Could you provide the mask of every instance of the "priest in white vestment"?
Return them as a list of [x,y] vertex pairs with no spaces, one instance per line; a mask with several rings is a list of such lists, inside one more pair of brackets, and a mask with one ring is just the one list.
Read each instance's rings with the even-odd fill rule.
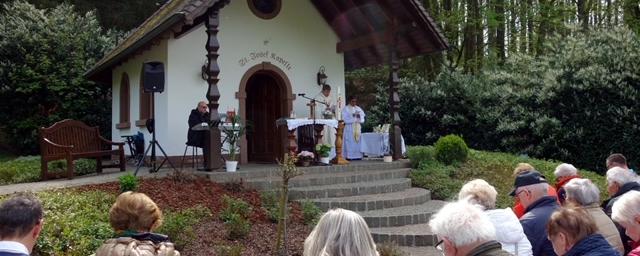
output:
[[[314,98],[316,101],[316,118],[325,118],[326,114],[330,115],[332,117],[329,119],[335,119],[336,103],[331,95],[331,86],[326,84],[322,86],[322,91],[317,94]],[[322,140],[320,143],[331,145],[331,150],[329,156],[330,160],[334,158],[336,154],[335,151],[335,147],[336,129],[328,125],[325,125],[322,132]]]
[[342,110],[342,115],[345,125],[343,136],[343,156],[348,160],[357,160],[362,159],[363,155],[361,151],[361,126],[365,120],[365,113],[361,108],[357,106],[357,101],[354,96],[350,96],[348,99],[349,104]]

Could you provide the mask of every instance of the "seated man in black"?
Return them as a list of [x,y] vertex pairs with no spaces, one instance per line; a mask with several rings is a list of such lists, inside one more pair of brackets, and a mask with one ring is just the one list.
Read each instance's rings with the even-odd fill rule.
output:
[[192,128],[197,125],[203,123],[208,123],[209,118],[209,114],[207,105],[205,101],[200,101],[198,104],[196,109],[192,109],[188,121],[189,128],[188,132],[187,145],[192,146],[199,147],[204,149],[205,142],[206,138],[206,130],[193,130]]

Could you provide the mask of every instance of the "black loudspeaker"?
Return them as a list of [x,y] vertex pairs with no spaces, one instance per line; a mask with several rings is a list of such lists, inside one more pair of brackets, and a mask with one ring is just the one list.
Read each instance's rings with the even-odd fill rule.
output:
[[162,62],[152,61],[150,62],[145,62],[143,65],[143,84],[144,92],[149,93],[153,93],[157,92],[162,93],[164,90],[164,83],[165,79],[164,72],[164,65]]

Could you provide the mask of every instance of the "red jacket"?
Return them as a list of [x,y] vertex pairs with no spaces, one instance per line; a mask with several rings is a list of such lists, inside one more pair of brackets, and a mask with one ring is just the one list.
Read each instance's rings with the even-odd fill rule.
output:
[[562,177],[564,178],[558,180],[555,186],[556,190],[557,188],[558,199],[561,204],[564,204],[564,202],[566,198],[566,193],[563,187],[563,186],[571,180],[575,178],[580,178],[580,176],[578,175],[573,175],[575,176],[570,176]]

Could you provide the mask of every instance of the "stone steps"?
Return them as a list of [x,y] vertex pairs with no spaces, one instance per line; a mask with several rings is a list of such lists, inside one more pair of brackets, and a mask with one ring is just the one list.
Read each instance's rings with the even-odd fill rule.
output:
[[[380,180],[406,178],[410,171],[409,167],[401,169],[395,169],[364,171],[349,171],[328,175],[327,173],[311,174],[306,174],[292,178],[289,182],[289,188],[316,186],[350,183],[368,182]],[[282,183],[280,177],[269,177],[265,178],[251,179],[245,182],[245,184],[259,190],[268,190],[276,187],[280,187]]]
[[311,199],[315,204],[324,211],[333,208],[343,208],[359,212],[364,211],[369,211],[397,207],[421,204],[430,200],[430,191],[420,188],[410,188],[405,190],[397,192],[381,194],[366,195],[335,198],[329,198]]
[[387,227],[371,228],[371,233],[375,242],[380,243],[387,241],[394,242],[400,246],[409,246],[413,247],[428,246],[434,246],[437,242],[437,238],[431,231],[429,226],[426,222],[419,224],[408,225],[397,227]]
[[432,201],[428,201],[422,204],[389,208],[377,210],[360,212],[359,213],[365,220],[370,228],[385,227],[398,227],[408,225],[427,223],[433,213],[444,205],[443,201],[434,200]]
[[291,188],[289,196],[290,200],[310,199],[334,197],[344,197],[371,194],[380,194],[401,191],[411,187],[411,180],[407,178],[402,178],[400,179],[392,179],[369,182],[348,183],[331,185]]
[[433,246],[417,247],[412,247],[402,246],[398,248],[405,253],[405,256],[440,256],[444,254]]

